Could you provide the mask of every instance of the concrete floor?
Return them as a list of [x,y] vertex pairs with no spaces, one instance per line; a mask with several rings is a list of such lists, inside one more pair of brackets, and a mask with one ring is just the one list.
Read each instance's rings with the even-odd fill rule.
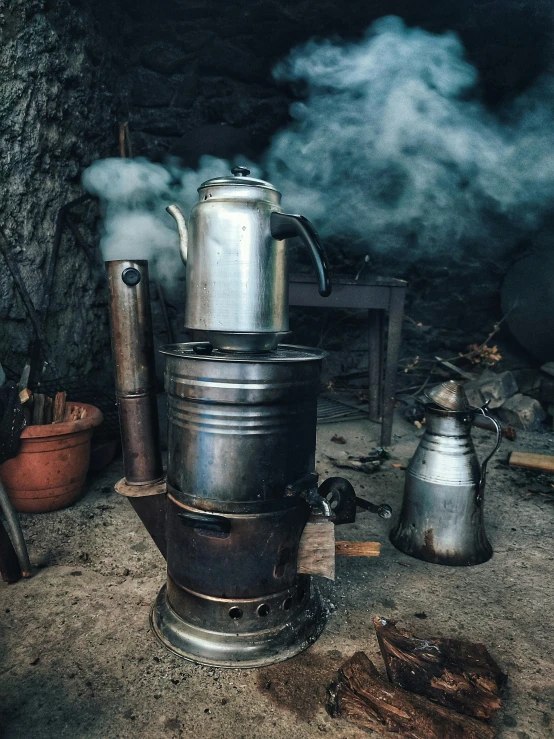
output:
[[[383,554],[376,559],[339,559],[335,587],[324,587],[333,611],[322,637],[305,653],[287,662],[259,670],[220,670],[187,663],[164,650],[149,632],[148,609],[164,579],[164,562],[127,502],[113,492],[113,483],[123,475],[120,459],[89,481],[84,497],[71,508],[55,513],[22,517],[33,563],[37,568],[33,579],[8,586],[0,583],[0,735],[5,739],[94,739],[180,737],[249,739],[283,737],[368,737],[352,725],[329,717],[324,708],[326,688],[342,662],[356,650],[364,650],[382,668],[372,624],[375,614],[394,619],[423,636],[454,636],[483,642],[509,675],[509,687],[496,724],[502,739],[554,738],[554,675],[552,637],[554,547],[553,542],[554,505],[545,495],[554,479],[508,468],[503,462],[512,449],[554,453],[554,434],[521,434],[515,443],[505,442],[490,470],[486,501],[487,529],[496,553],[490,562],[475,568],[447,568],[415,561],[397,552],[386,539],[392,523],[361,511],[357,523],[337,529],[338,539],[380,540]],[[402,493],[404,472],[391,464],[409,460],[421,432],[398,417],[392,458],[375,474],[348,473],[360,494],[376,502],[389,502],[398,513]],[[362,421],[320,426],[318,434],[318,469],[323,477],[347,472],[335,470],[324,455],[346,450],[357,455],[376,446],[379,426]],[[481,455],[493,439],[484,431],[473,432]],[[336,433],[348,442],[342,447],[329,440]]]

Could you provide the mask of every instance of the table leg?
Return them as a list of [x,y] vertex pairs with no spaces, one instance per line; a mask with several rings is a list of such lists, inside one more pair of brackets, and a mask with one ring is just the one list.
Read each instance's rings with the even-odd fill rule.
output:
[[388,317],[387,346],[385,361],[383,396],[383,412],[381,430],[381,446],[385,447],[390,445],[392,438],[392,432],[398,362],[400,357],[401,339],[405,289],[392,289]]
[[371,421],[379,422],[381,418],[382,384],[383,380],[382,362],[383,348],[383,310],[368,310],[368,332],[369,352],[368,357],[369,379],[369,417]]

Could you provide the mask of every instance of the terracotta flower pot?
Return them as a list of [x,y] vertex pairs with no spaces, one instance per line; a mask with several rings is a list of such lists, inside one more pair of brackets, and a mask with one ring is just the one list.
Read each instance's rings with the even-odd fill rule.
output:
[[87,415],[84,419],[53,424],[30,426],[24,429],[21,435],[21,446],[17,456],[5,462],[0,468],[0,476],[16,509],[22,512],[46,512],[60,509],[74,502],[81,493],[89,466],[91,442],[94,427],[99,425],[103,419],[101,411],[92,405],[77,403],[87,409]]

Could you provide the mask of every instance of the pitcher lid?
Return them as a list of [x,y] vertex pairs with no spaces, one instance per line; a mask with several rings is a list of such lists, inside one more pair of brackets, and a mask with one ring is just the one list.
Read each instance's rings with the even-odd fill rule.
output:
[[257,178],[250,177],[250,171],[247,167],[237,166],[231,170],[233,176],[228,176],[210,179],[202,183],[198,189],[198,191],[206,187],[221,186],[242,187],[246,186],[262,188],[276,192],[280,192],[271,183]]
[[467,411],[471,409],[466,393],[462,384],[453,380],[449,380],[434,387],[424,393],[428,400],[445,410],[456,411]]

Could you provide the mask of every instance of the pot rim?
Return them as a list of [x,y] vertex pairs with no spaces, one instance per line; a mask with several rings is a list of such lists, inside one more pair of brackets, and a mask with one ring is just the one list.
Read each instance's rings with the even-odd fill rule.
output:
[[84,431],[97,426],[103,421],[103,413],[96,407],[89,404],[70,400],[69,403],[73,403],[87,409],[87,417],[83,419],[74,421],[67,421],[58,423],[35,425],[25,427],[21,434],[21,439],[48,437],[59,436]]

